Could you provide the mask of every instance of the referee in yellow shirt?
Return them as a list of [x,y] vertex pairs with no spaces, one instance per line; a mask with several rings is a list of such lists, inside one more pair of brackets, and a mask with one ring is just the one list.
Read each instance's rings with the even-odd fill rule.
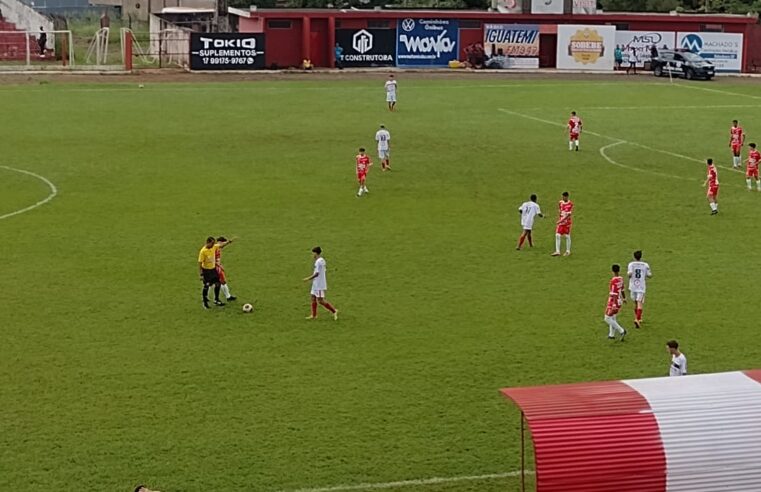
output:
[[218,306],[224,306],[224,303],[220,301],[219,297],[221,286],[216,266],[216,251],[218,247],[214,237],[208,236],[206,243],[201,249],[199,253],[198,260],[200,276],[203,283],[202,296],[204,309],[210,309],[208,295],[209,287],[214,284],[214,291],[215,299],[214,304]]

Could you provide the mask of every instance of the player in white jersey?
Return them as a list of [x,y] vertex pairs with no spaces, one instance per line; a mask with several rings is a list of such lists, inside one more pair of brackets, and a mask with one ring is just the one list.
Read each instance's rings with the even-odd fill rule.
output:
[[318,303],[324,307],[333,314],[334,319],[338,320],[338,311],[325,299],[327,287],[326,272],[326,264],[325,259],[321,257],[322,249],[318,246],[312,249],[313,256],[315,260],[313,274],[303,279],[305,282],[312,281],[311,294],[311,315],[306,319],[317,319],[317,309]]
[[534,222],[536,216],[544,217],[538,204],[536,195],[532,194],[529,201],[523,203],[518,210],[521,216],[521,225],[523,230],[520,236],[516,250],[520,250],[525,240],[528,238],[529,246],[533,247],[532,231]]
[[671,340],[667,342],[667,349],[672,358],[668,376],[682,376],[687,375],[687,360],[685,355],[679,351],[679,343],[675,340]]
[[378,154],[381,161],[382,171],[390,170],[390,143],[391,137],[389,132],[384,125],[380,125],[380,129],[376,132],[375,137],[378,147]]
[[388,79],[385,83],[386,99],[388,106],[389,111],[395,111],[396,99],[397,82],[394,78],[394,74],[390,74]]
[[646,289],[646,282],[648,278],[652,277],[652,273],[648,263],[641,261],[642,255],[642,251],[637,251],[633,252],[634,261],[630,262],[627,269],[627,273],[629,278],[629,288],[631,297],[634,301],[635,316],[634,323],[636,328],[640,328],[642,321],[642,315]]

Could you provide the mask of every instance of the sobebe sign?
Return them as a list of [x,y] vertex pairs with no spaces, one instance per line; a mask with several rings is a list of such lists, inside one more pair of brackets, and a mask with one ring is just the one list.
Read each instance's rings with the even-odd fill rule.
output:
[[717,72],[732,73],[740,72],[742,68],[743,42],[743,34],[727,33],[710,33],[704,32],[694,33],[686,33],[680,32],[677,36],[677,47],[687,49],[713,63]]
[[398,66],[436,66],[447,67],[450,61],[457,59],[459,54],[459,24],[457,20],[441,19],[418,19],[406,18],[398,21],[397,33],[398,33],[396,56]]
[[614,63],[614,53],[616,37],[616,30],[614,26],[599,25],[595,26],[573,25],[558,25],[557,56],[557,69],[571,69],[601,71],[612,70]]
[[191,34],[190,45],[190,70],[245,70],[260,69],[265,67],[264,52],[264,34],[220,33],[195,33]]

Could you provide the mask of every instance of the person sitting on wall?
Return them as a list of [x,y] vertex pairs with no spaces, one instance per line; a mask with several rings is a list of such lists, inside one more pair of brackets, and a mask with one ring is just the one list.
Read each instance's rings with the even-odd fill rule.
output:
[[302,69],[305,70],[311,70],[313,69],[313,65],[310,59],[304,59],[302,63]]
[[491,69],[503,69],[507,68],[508,61],[506,57],[502,48],[499,48],[496,53],[491,56],[485,63],[485,67]]

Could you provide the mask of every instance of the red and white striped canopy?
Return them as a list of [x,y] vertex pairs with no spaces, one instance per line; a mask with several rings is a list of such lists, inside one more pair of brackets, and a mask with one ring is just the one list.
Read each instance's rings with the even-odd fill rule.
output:
[[660,378],[501,389],[502,393],[520,406],[532,433],[535,451],[537,492],[761,492],[761,370]]

